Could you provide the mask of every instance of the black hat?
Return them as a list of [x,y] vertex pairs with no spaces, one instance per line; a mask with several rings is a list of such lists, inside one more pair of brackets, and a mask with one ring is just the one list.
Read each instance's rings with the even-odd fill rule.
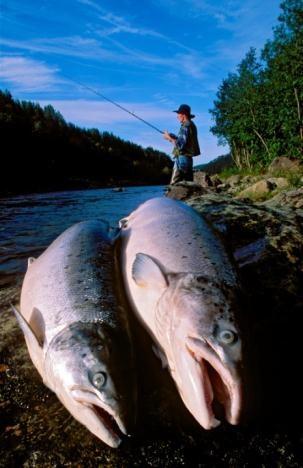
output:
[[196,116],[191,114],[191,109],[189,105],[185,104],[181,104],[178,110],[174,110],[173,112],[184,114],[191,118],[193,118]]

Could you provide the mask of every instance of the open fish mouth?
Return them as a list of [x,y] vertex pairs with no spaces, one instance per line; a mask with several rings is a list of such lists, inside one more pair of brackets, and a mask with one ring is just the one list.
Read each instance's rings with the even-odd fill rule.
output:
[[235,365],[227,362],[223,362],[221,358],[213,347],[205,340],[201,338],[192,337],[188,337],[186,345],[189,352],[198,365],[197,371],[202,394],[205,415],[202,422],[199,421],[205,429],[210,429],[219,425],[221,420],[225,418],[229,423],[235,425],[239,423],[241,414],[242,398],[242,386],[240,377]]
[[85,425],[98,437],[112,447],[118,447],[127,434],[128,435],[125,425],[120,417],[110,406],[105,403],[94,393],[92,391],[75,386],[70,389],[72,398],[79,404],[80,403],[85,411],[85,419],[86,417]]
[[88,405],[95,413],[100,419],[105,428],[110,432],[112,436],[116,436],[122,439],[124,434],[125,436],[127,432],[124,432],[124,428],[121,428],[121,424],[119,425],[115,418],[100,406],[94,405]]

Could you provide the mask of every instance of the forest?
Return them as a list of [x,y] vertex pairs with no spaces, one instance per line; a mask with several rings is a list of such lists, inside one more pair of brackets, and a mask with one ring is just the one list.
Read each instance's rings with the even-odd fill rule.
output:
[[229,146],[234,163],[238,169],[264,168],[276,157],[281,156],[303,159],[303,0],[284,0],[280,6],[281,11],[278,21],[278,26],[274,28],[272,40],[268,40],[258,57],[255,49],[251,48],[238,66],[236,73],[231,73],[224,79],[219,88],[213,107],[210,111],[214,120],[214,124],[211,130],[214,135],[218,137],[221,144]]
[[62,115],[50,105],[44,107],[32,102],[15,100],[8,90],[0,91],[0,134],[2,150],[2,166],[0,178],[0,194],[4,196],[10,194],[73,189],[92,188],[123,185],[165,184],[169,182],[172,164],[169,156],[150,147],[144,148],[136,144],[121,139],[109,132],[102,132],[97,129],[83,129],[65,121]]

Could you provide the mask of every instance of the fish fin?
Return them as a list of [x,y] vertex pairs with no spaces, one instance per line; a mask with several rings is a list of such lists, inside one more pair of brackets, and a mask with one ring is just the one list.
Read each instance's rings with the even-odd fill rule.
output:
[[115,243],[119,236],[120,232],[120,228],[114,227],[110,225],[108,221],[102,219],[98,219],[98,222],[102,224],[101,228],[103,232],[104,237],[109,241],[109,243],[113,245]]
[[141,253],[137,253],[135,260],[132,266],[132,277],[137,285],[144,287],[151,286],[151,287],[155,286],[165,289],[168,285],[167,279],[165,274],[157,263],[153,259],[153,258],[145,254]]
[[110,230],[110,226],[109,222],[103,219],[98,219],[98,223],[102,225],[101,228],[107,236],[109,234]]
[[158,359],[160,359],[162,366],[163,369],[168,368],[168,361],[166,356],[163,351],[159,349],[160,348],[155,345],[152,345],[152,348],[153,352]]
[[29,321],[29,324],[32,330],[37,338],[39,343],[44,343],[45,333],[45,323],[42,314],[39,309],[38,309],[34,307]]
[[115,245],[118,240],[120,236],[121,229],[116,227],[110,227],[109,233],[111,245]]
[[119,220],[119,228],[122,229],[124,228],[125,229],[127,228],[128,222],[128,217],[124,217],[126,218],[121,218],[123,219]]
[[32,264],[33,263],[35,262],[36,258],[33,257],[29,257],[28,260],[28,266],[29,268]]
[[37,336],[31,326],[26,320],[18,309],[11,304],[11,306],[13,310],[19,324],[29,345],[32,349],[36,351],[41,352],[41,351],[43,347],[43,340],[41,340],[41,337]]

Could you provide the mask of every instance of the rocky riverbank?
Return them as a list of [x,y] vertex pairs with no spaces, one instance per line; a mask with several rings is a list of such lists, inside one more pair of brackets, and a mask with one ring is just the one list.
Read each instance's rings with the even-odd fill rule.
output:
[[247,202],[262,203],[272,207],[282,207],[303,208],[303,162],[296,160],[291,160],[285,157],[281,157],[273,160],[269,167],[258,174],[235,174],[228,177],[224,177],[217,175],[210,176],[201,170],[194,173],[194,182],[181,182],[173,186],[168,187],[168,196],[177,199],[185,201],[191,197],[211,193],[223,194],[230,197]]

